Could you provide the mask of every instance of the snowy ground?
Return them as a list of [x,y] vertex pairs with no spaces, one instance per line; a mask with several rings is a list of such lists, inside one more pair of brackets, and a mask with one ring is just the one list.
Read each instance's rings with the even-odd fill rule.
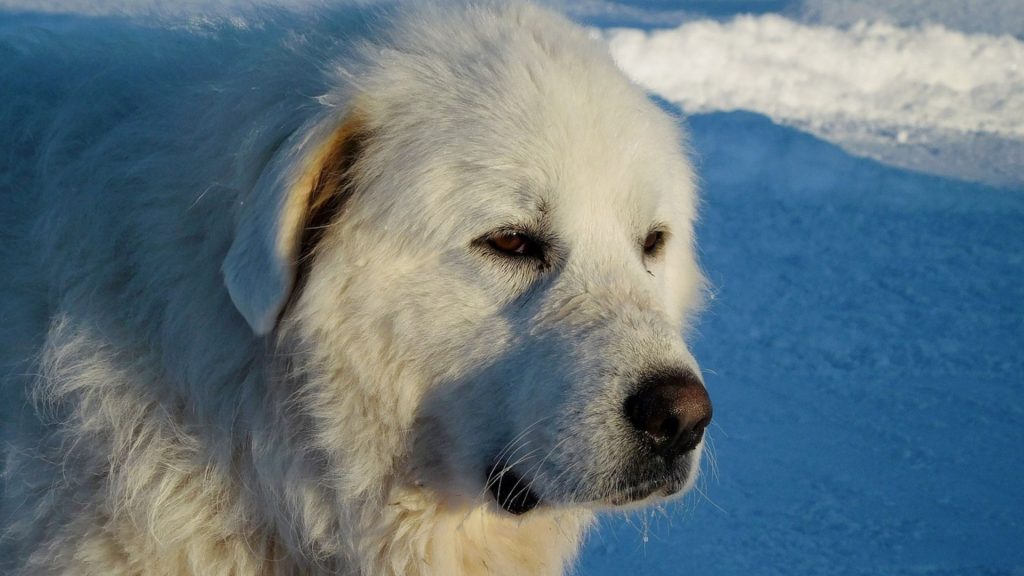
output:
[[[583,553],[580,574],[819,575],[1024,576],[1024,177],[1024,3],[1017,0],[625,0],[556,2],[598,30],[626,71],[659,95],[667,108],[685,110],[700,168],[705,203],[699,232],[704,263],[718,294],[701,324],[695,347],[717,407],[711,434],[717,465],[698,494],[654,512],[605,518]],[[97,14],[138,10],[137,1],[0,0],[0,9]],[[161,4],[166,10],[189,12],[204,0]]]

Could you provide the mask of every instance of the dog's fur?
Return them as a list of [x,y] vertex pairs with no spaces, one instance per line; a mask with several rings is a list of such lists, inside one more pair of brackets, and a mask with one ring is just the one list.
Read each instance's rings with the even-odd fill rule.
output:
[[[641,474],[639,486],[622,472],[638,467],[621,403],[645,370],[696,366],[680,337],[703,285],[693,249],[694,185],[675,124],[622,77],[597,41],[559,17],[532,6],[470,5],[380,17],[351,9],[318,14],[261,13],[244,22],[158,27],[114,20],[57,22],[58,32],[11,26],[0,37],[0,351],[3,402],[0,572],[19,575],[242,574],[558,574],[571,562],[594,509],[658,499],[693,484],[699,447],[665,481]],[[528,482],[541,504],[521,517],[506,513],[487,492],[494,462]],[[547,244],[544,258],[532,260],[498,254],[488,245],[488,233],[527,229]],[[652,226],[666,231],[662,253],[645,256],[640,246]]]

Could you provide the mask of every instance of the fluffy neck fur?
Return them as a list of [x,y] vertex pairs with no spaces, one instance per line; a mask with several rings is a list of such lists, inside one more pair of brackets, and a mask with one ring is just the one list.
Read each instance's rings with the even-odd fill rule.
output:
[[[331,427],[301,399],[287,400],[301,384],[309,395],[340,394],[330,405],[363,406],[360,382],[298,382],[311,375],[290,362],[287,367],[244,363],[237,373],[254,393],[238,397],[236,426],[222,431],[199,422],[191,406],[145,393],[140,381],[160,377],[146,369],[145,352],[111,346],[89,331],[60,320],[52,326],[42,362],[44,387],[36,393],[59,425],[48,441],[63,451],[61,464],[81,474],[58,484],[49,498],[37,502],[34,514],[49,515],[70,502],[84,503],[90,511],[75,520],[96,526],[91,531],[55,526],[37,535],[42,542],[24,568],[24,574],[448,574],[560,574],[576,552],[590,514],[571,511],[538,510],[518,519],[492,511],[488,505],[453,507],[414,487],[402,484],[395,474],[402,454],[388,452],[386,434],[373,447],[374,438],[317,436]],[[249,360],[264,356],[258,341],[252,342]],[[272,365],[287,356],[270,355]],[[254,484],[239,484],[238,478],[251,478]],[[74,534],[87,534],[76,541],[67,540]]]

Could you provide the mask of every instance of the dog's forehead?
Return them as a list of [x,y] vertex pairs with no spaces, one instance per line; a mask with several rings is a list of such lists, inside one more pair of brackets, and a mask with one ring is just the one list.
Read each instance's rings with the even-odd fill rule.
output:
[[[464,131],[452,143],[459,168],[454,172],[460,180],[452,192],[459,201],[479,206],[477,212],[497,216],[519,213],[536,218],[564,233],[582,226],[599,229],[622,228],[634,236],[655,225],[690,221],[694,210],[692,174],[674,126],[657,111],[635,109],[624,112],[608,102],[585,103],[572,107],[556,100],[575,98],[571,95],[549,96],[547,106],[540,102],[531,114],[519,116],[467,118],[460,128]],[[650,104],[617,100],[638,106]]]
[[368,116],[382,135],[375,150],[382,165],[400,162],[415,179],[389,186],[404,195],[403,204],[423,202],[416,210],[449,213],[473,220],[492,221],[541,213],[561,229],[571,228],[584,213],[589,226],[612,225],[646,229],[655,221],[690,220],[693,212],[692,172],[681,149],[680,134],[672,120],[621,74],[601,45],[576,26],[547,17],[533,21],[528,9],[516,18],[484,20],[419,45],[399,45],[395,50],[377,54],[379,66],[364,87],[374,98],[363,101]]

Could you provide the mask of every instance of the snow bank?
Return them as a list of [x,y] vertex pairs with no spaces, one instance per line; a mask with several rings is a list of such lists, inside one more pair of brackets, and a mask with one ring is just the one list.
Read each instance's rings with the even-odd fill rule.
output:
[[[1024,42],[1011,36],[969,35],[936,25],[909,29],[885,23],[859,23],[847,28],[806,25],[772,14],[760,16],[741,16],[726,22],[700,20],[668,30],[611,29],[604,34],[619,65],[641,84],[690,113],[740,109],[763,113],[776,121],[808,131],[862,153],[889,157],[902,144],[904,158],[883,158],[894,163],[941,173],[964,149],[954,144],[970,140],[980,151],[996,148],[1005,165],[991,168],[983,158],[969,163],[982,174],[959,174],[1008,186],[1024,183],[1024,107]],[[915,147],[926,147],[931,154],[921,155]]]

